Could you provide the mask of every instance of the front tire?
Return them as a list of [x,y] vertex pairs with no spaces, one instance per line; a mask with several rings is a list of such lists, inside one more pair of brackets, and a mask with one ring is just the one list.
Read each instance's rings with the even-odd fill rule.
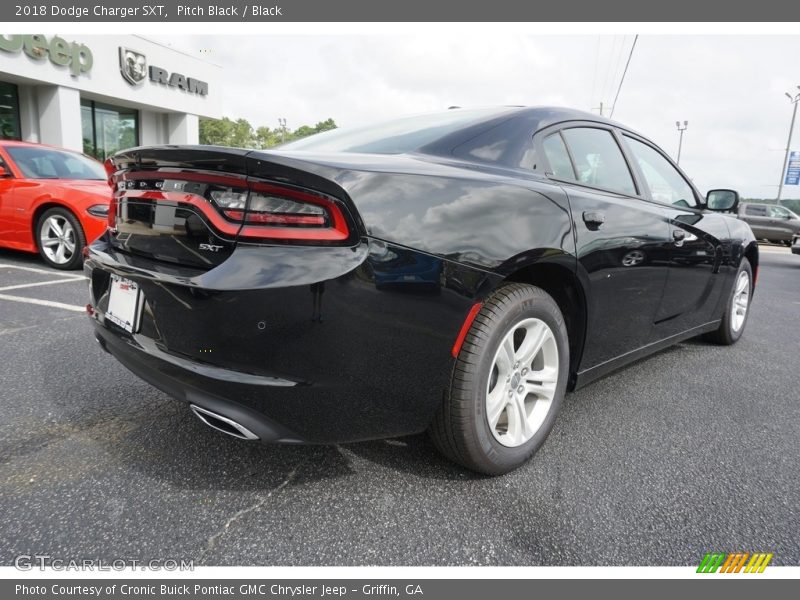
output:
[[734,285],[727,303],[725,312],[719,327],[717,330],[708,335],[708,339],[715,343],[723,345],[732,345],[740,338],[744,330],[750,310],[750,304],[753,288],[752,268],[748,259],[742,259],[734,280]]
[[450,459],[472,470],[489,475],[504,474],[522,465],[541,447],[552,428],[566,390],[569,364],[569,348],[566,325],[556,302],[542,289],[529,285],[515,283],[501,287],[485,303],[472,324],[455,364],[450,386],[429,430],[435,444]]
[[49,266],[62,270],[72,270],[80,267],[82,263],[82,251],[85,245],[85,237],[81,225],[73,214],[65,208],[57,207],[48,210],[41,215],[36,226],[36,237],[40,255]]

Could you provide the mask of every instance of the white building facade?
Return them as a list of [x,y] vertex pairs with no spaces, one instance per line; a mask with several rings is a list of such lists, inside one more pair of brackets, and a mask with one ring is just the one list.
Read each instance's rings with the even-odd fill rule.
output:
[[118,150],[139,145],[162,144],[198,144],[199,117],[220,118],[221,110],[218,98],[221,68],[202,59],[136,35],[0,35],[0,138],[37,142],[78,150],[102,160]]

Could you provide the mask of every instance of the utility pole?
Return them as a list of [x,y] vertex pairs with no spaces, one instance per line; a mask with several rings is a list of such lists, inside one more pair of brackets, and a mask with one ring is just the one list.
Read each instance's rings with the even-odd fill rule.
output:
[[604,105],[602,101],[601,100],[599,107],[595,107],[595,109],[599,109],[599,114],[600,116],[604,116],[603,113],[604,109]]
[[278,121],[279,121],[279,125],[281,129],[281,140],[283,144],[285,142],[286,134],[286,125],[287,123],[285,118],[279,118]]
[[[793,109],[788,138],[782,170],[781,172],[777,197],[777,201],[779,202],[781,198],[788,163],[794,128],[798,105],[800,102],[800,92],[793,96],[788,92],[785,94],[793,105]],[[800,90],[800,85],[796,87]]]
[[682,126],[680,121],[676,121],[676,126],[679,132],[679,143],[676,162],[679,166],[680,161],[682,146],[682,141],[684,132],[688,127],[688,121],[684,121]]

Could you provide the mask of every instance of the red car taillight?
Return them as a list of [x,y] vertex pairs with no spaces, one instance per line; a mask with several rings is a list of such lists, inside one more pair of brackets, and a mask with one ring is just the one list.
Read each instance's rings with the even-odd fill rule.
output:
[[342,210],[334,200],[327,197],[292,188],[259,182],[251,182],[247,210],[243,213],[235,210],[224,211],[227,217],[244,222],[241,236],[252,239],[264,238],[269,239],[304,240],[315,241],[341,241],[348,238],[349,232]]
[[[325,242],[340,242],[348,239],[350,232],[343,210],[337,201],[325,195],[278,184],[256,181],[249,181],[233,176],[205,173],[181,172],[159,174],[151,172],[134,172],[123,175],[122,187],[129,196],[158,194],[161,198],[191,204],[199,209],[223,232],[251,240],[271,240]],[[109,222],[113,223],[116,206],[113,201],[109,213]],[[231,228],[234,223],[242,227]]]

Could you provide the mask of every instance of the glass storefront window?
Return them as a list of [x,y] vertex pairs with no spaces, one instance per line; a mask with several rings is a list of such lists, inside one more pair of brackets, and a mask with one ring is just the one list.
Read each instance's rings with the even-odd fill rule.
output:
[[16,85],[4,82],[0,82],[0,139],[6,139],[21,140],[19,109],[18,90]]
[[109,105],[89,100],[81,100],[81,108],[83,143],[84,153],[93,156],[99,160],[103,160],[118,151],[138,145],[139,116],[137,110]]

